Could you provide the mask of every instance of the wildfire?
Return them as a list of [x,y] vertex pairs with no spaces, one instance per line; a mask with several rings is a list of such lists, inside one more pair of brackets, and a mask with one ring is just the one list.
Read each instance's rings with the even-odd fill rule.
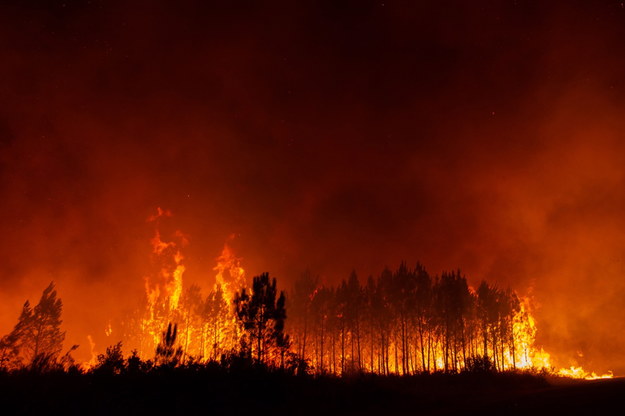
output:
[[[145,343],[149,351],[158,344],[163,327],[176,320],[180,299],[183,289],[183,276],[185,269],[183,262],[184,258],[175,241],[163,241],[157,228],[151,242],[153,249],[154,262],[158,269],[155,276],[145,277],[145,286],[147,303],[146,312],[141,324],[142,333],[146,336],[140,342],[142,351]],[[150,221],[156,221],[164,215],[171,215],[159,209],[158,215],[150,217]]]
[[[184,258],[178,249],[176,243],[172,241],[164,243],[161,239],[160,233],[157,229],[155,235],[151,241],[153,248],[153,253],[165,264],[161,267],[158,279],[158,286],[152,289],[152,293],[148,293],[148,298],[158,298],[160,294],[160,288],[164,289],[163,295],[165,296],[168,302],[167,309],[174,310],[178,307],[178,303],[182,292],[182,278],[185,268],[182,262]],[[149,286],[146,290],[150,291]],[[173,264],[169,260],[173,260]]]
[[235,256],[230,246],[226,243],[221,254],[217,259],[218,264],[212,269],[217,272],[216,279],[216,283],[215,287],[220,286],[224,293],[224,296],[229,306],[232,306],[235,294],[246,286],[245,275],[245,271],[241,265],[241,259]]
[[[598,375],[578,367],[554,369],[550,354],[535,344],[537,329],[529,297],[520,298],[513,292],[486,285],[477,290],[466,286],[466,281],[458,274],[449,274],[441,278],[437,277],[424,287],[431,292],[422,300],[429,310],[420,310],[407,302],[405,308],[394,304],[405,292],[391,292],[396,285],[385,288],[382,279],[377,283],[380,287],[362,288],[357,279],[336,289],[330,289],[315,285],[310,286],[299,301],[300,313],[313,314],[318,318],[304,318],[303,326],[297,326],[303,317],[295,315],[291,329],[295,342],[290,346],[291,354],[300,354],[315,371],[338,373],[355,370],[386,374],[405,374],[436,371],[461,371],[469,367],[489,368],[500,371],[516,369],[541,370],[562,376],[587,379],[608,378],[613,374]],[[171,323],[177,324],[179,345],[184,359],[192,358],[199,362],[218,359],[223,354],[237,350],[240,346],[241,329],[235,315],[234,296],[248,286],[241,258],[237,257],[227,241],[216,261],[213,289],[204,297],[197,285],[184,286],[183,277],[185,268],[182,250],[189,241],[179,230],[166,240],[157,226],[162,218],[171,216],[171,212],[160,209],[147,220],[157,224],[151,243],[155,272],[145,279],[145,307],[126,333],[129,339],[124,343],[137,346],[138,353],[145,359],[151,358],[165,328]],[[454,305],[438,310],[431,302],[433,297],[446,306],[445,293],[462,293],[463,283],[466,299],[449,298]],[[458,301],[473,305],[458,319],[451,315]],[[351,302],[369,302],[367,307],[371,310],[360,317],[354,311],[365,306],[359,303],[351,309],[347,305]],[[105,331],[109,337],[112,330],[110,323]],[[403,268],[402,273],[412,273]]]
[[[212,269],[216,272],[214,288],[207,296],[203,297],[200,288],[195,285],[185,286],[183,277],[185,272],[184,257],[181,251],[188,243],[186,235],[177,230],[168,241],[162,236],[158,226],[161,219],[172,216],[170,211],[158,208],[156,214],[149,217],[148,222],[157,223],[154,235],[151,240],[153,261],[156,267],[153,274],[144,278],[145,294],[145,308],[133,325],[131,318],[127,324],[126,343],[136,347],[140,355],[149,358],[161,340],[162,333],[169,323],[176,323],[178,327],[178,338],[185,357],[193,357],[199,361],[219,358],[221,354],[236,348],[238,343],[238,329],[234,313],[233,301],[236,292],[246,287],[245,271],[241,265],[241,259],[235,255],[230,246],[226,243],[221,253],[217,258],[217,265]],[[110,324],[106,332],[108,336],[112,331]]]
[[521,308],[515,317],[515,347],[520,351],[524,351],[523,358],[518,368],[529,368],[552,371],[557,375],[574,378],[590,380],[612,378],[613,376],[612,371],[602,375],[598,375],[594,372],[587,372],[581,367],[572,366],[569,368],[561,368],[555,372],[551,360],[551,355],[543,350],[535,347],[535,339],[537,330],[535,320],[530,312],[531,299],[528,297],[522,299]]
[[551,369],[550,355],[543,350],[535,347],[535,340],[537,330],[535,320],[530,311],[531,301],[529,297],[523,297],[519,303],[519,309],[513,317],[512,335],[514,340],[512,350],[507,351],[505,362],[507,367],[514,367],[524,369]]
[[605,379],[613,378],[613,374],[611,371],[606,374],[598,375],[594,372],[589,372],[585,371],[582,367],[571,366],[570,368],[563,368],[558,370],[557,374],[563,376],[574,378],[584,379],[588,380]]
[[83,368],[87,369],[91,368],[96,365],[97,362],[96,345],[91,336],[92,335],[87,335],[87,339],[89,344],[90,349],[91,359],[87,362],[83,363],[82,366]]

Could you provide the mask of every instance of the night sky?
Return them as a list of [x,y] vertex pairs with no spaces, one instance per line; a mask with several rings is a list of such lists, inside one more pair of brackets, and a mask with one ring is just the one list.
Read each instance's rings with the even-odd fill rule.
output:
[[434,274],[459,267],[475,287],[482,279],[535,296],[540,341],[557,353],[561,365],[584,364],[596,370],[625,370],[625,213],[625,9],[621,1],[368,2],[364,1],[277,2],[220,1],[14,1],[0,6],[0,330],[9,331],[25,298],[35,301],[50,280],[57,281],[70,341],[84,345],[86,334],[102,332],[108,318],[136,304],[148,269],[154,224],[145,221],[161,206],[174,214],[163,222],[165,239],[178,229],[187,235],[185,281],[213,284],[215,259],[228,240],[251,276],[267,270],[285,287],[307,268],[333,285],[355,268],[361,279],[406,260],[410,265],[420,261]]

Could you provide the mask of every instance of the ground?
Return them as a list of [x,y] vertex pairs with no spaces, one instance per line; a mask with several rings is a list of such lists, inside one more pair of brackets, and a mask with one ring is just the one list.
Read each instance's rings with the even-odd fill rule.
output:
[[27,374],[0,377],[0,400],[4,409],[3,414],[43,414],[94,415],[157,414],[299,415],[416,415],[493,414],[512,415],[607,414],[621,408],[625,398],[625,379],[585,381],[514,374],[491,374],[429,375],[405,377],[357,376],[342,379],[330,377],[301,377],[258,371],[247,371],[234,374],[217,371],[174,371],[157,373],[114,376],[107,375]]

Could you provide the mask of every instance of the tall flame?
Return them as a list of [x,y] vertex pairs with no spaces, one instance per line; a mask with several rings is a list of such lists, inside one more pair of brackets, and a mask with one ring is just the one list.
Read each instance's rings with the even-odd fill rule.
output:
[[[185,267],[183,263],[184,257],[175,241],[163,241],[160,231],[157,227],[154,236],[151,240],[153,260],[157,268],[155,275],[144,278],[147,304],[146,311],[141,323],[140,352],[152,351],[158,343],[162,332],[169,322],[175,322],[177,318],[177,312],[183,289],[183,275],[185,271]],[[148,218],[149,222],[158,222],[161,218],[171,216],[171,212],[164,210],[159,207],[156,214]],[[187,240],[179,238],[182,246]],[[183,236],[180,232],[176,232],[175,237]]]
[[551,362],[551,355],[540,348],[535,347],[535,341],[537,329],[534,318],[530,312],[530,307],[531,303],[530,298],[527,297],[522,299],[521,308],[515,317],[515,348],[519,351],[523,351],[522,360],[518,367],[552,371],[561,376],[591,380],[596,379],[613,378],[612,371],[598,376],[595,372],[587,372],[581,367],[572,366],[568,368],[555,369]]
[[[491,321],[485,320],[479,329],[474,323],[462,321],[463,331],[467,331],[468,344],[452,346],[427,318],[418,318],[410,323],[406,320],[393,324],[400,327],[392,328],[378,324],[375,330],[346,330],[344,324],[349,317],[340,311],[326,310],[321,300],[317,328],[320,332],[315,336],[306,359],[312,367],[322,372],[340,373],[355,368],[386,374],[402,374],[421,371],[435,371],[445,369],[449,364],[452,371],[462,370],[468,365],[470,357],[484,357],[490,359],[497,370],[521,369],[545,370],[562,376],[591,379],[612,377],[611,373],[599,375],[574,366],[557,370],[553,367],[551,356],[536,344],[537,329],[530,297],[518,298],[514,295],[510,298],[519,299],[510,313]],[[147,221],[158,223],[151,241],[155,272],[145,279],[145,308],[129,336],[134,338],[139,353],[144,359],[151,358],[164,330],[170,322],[178,324],[179,343],[185,357],[194,357],[196,361],[217,360],[222,354],[238,349],[241,335],[235,312],[235,296],[248,285],[241,258],[236,256],[230,245],[226,241],[213,270],[216,274],[213,289],[204,299],[198,286],[184,287],[183,277],[185,270],[181,249],[187,244],[187,237],[179,231],[174,232],[171,240],[164,240],[158,227],[160,219],[171,216],[170,212],[159,208]],[[306,296],[311,305],[330,293],[318,286]],[[306,349],[294,345],[291,352],[295,353]],[[377,316],[369,316],[370,324],[375,324]],[[112,330],[110,323],[105,332],[109,337]],[[477,296],[476,291],[469,287],[472,296]],[[394,331],[403,331],[400,337]],[[392,308],[386,303],[382,308]]]
[[217,272],[216,279],[216,289],[219,285],[223,291],[226,300],[229,306],[233,305],[235,294],[246,286],[245,276],[245,271],[241,265],[241,259],[235,256],[230,246],[226,243],[221,254],[217,259],[218,264],[212,269]]
[[[153,236],[150,241],[152,248],[153,262],[156,266],[155,273],[144,278],[145,294],[145,308],[137,323],[127,336],[133,338],[139,354],[145,358],[150,358],[159,342],[163,331],[170,322],[178,325],[178,339],[186,357],[192,356],[197,360],[217,359],[220,355],[238,346],[238,329],[234,311],[234,300],[236,293],[246,286],[245,271],[241,265],[242,259],[236,256],[227,242],[217,260],[217,265],[212,269],[216,272],[213,290],[204,299],[198,286],[185,286],[183,277],[185,272],[184,257],[181,251],[188,242],[186,237],[180,230],[174,233],[171,240],[165,240],[157,225],[163,217],[171,217],[171,212],[158,208],[156,214],[149,217],[147,222],[155,222],[157,226]],[[112,328],[107,328],[107,333],[111,332]]]

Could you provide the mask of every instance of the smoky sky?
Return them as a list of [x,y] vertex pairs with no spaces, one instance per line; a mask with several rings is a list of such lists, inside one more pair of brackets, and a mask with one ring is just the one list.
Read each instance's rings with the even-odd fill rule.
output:
[[624,229],[625,209],[624,75],[625,10],[619,1],[530,2],[522,0],[482,2],[246,2],[6,1],[0,7],[0,280],[3,330],[9,330],[25,297],[34,301],[50,279],[58,282],[69,337],[84,345],[87,332],[100,333],[108,316],[131,305],[141,294],[148,265],[153,224],[145,221],[159,207],[171,210],[164,239],[178,229],[187,235],[185,280],[213,284],[215,257],[229,240],[250,274],[268,271],[286,285],[307,268],[332,285],[356,269],[361,279],[399,263],[420,261],[434,274],[459,267],[474,286],[482,279],[535,296],[540,341],[560,353],[561,365],[572,365],[569,359],[601,369],[625,369],[614,351],[625,348],[625,339],[613,335],[625,329]]

